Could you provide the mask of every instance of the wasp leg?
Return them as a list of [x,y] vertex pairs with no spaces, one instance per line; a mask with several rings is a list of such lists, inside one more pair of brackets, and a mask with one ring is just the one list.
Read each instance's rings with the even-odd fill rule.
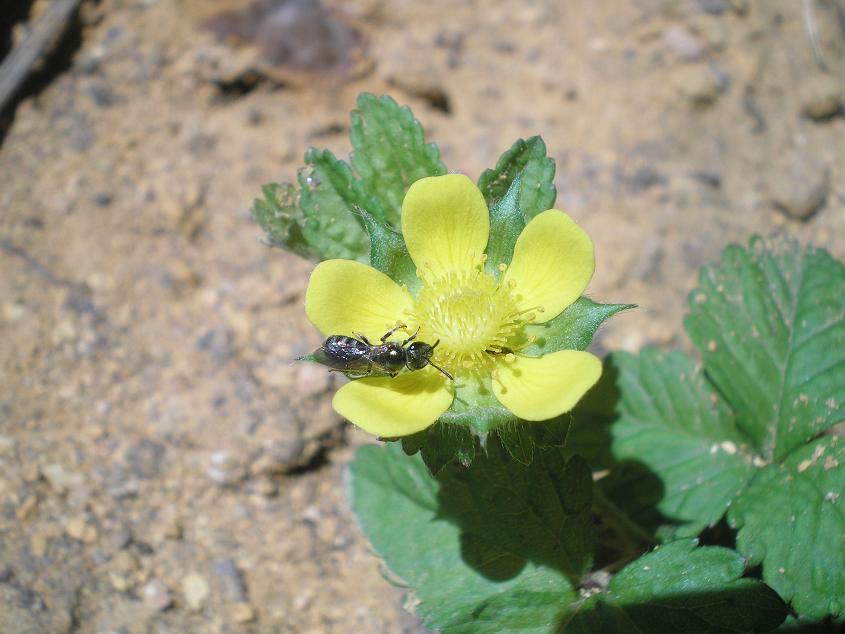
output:
[[397,331],[403,329],[407,329],[407,325],[403,322],[399,321],[396,325],[381,337],[381,343],[385,343],[387,339]]
[[420,328],[419,325],[416,330],[412,335],[402,342],[402,348],[416,338],[419,332]]
[[373,345],[372,344],[364,334],[357,332],[353,332],[353,336],[369,346]]

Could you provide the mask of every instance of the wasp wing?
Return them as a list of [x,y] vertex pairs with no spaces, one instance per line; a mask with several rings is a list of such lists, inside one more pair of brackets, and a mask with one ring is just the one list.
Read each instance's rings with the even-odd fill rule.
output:
[[369,358],[370,346],[354,338],[342,336],[333,336],[328,338],[322,346],[309,355],[300,357],[296,359],[316,362],[335,370],[354,376],[360,376],[369,375],[372,364]]

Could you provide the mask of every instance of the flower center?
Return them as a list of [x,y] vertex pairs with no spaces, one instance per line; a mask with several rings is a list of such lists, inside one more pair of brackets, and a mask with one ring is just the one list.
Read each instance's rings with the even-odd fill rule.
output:
[[[439,340],[436,356],[438,363],[454,373],[470,369],[491,369],[497,355],[509,355],[528,341],[523,335],[523,326],[535,318],[535,311],[543,309],[520,310],[517,306],[512,282],[507,284],[483,271],[483,265],[471,270],[449,271],[437,277],[423,276],[424,283],[415,301],[413,322],[420,326],[420,338],[429,343]],[[500,269],[503,273],[506,265],[500,265]]]

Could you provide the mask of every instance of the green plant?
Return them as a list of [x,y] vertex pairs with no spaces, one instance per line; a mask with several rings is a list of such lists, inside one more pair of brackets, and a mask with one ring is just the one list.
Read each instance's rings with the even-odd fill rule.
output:
[[[336,395],[335,408],[388,443],[362,448],[349,468],[348,489],[358,521],[397,582],[410,589],[425,625],[446,632],[677,632],[768,631],[783,628],[833,627],[845,619],[845,511],[840,498],[845,480],[845,443],[830,429],[845,418],[845,269],[826,252],[784,238],[752,239],[748,247],[728,246],[719,264],[703,268],[698,288],[691,293],[686,328],[702,359],[653,349],[608,355],[598,384],[586,349],[601,323],[631,304],[600,304],[580,295],[593,272],[585,259],[556,262],[548,253],[530,260],[534,268],[570,266],[578,273],[546,294],[532,291],[551,312],[545,317],[499,289],[530,285],[520,275],[520,239],[535,252],[556,250],[528,234],[558,234],[591,257],[592,245],[557,212],[546,211],[555,201],[554,166],[540,137],[518,141],[472,186],[450,176],[412,114],[389,98],[364,94],[353,114],[351,167],[327,151],[308,150],[298,185],[267,185],[252,211],[272,243],[323,263],[314,274],[306,300],[309,316],[324,333],[350,335],[355,327],[372,339],[389,328],[385,321],[410,321],[431,344],[441,325],[428,323],[424,294],[438,288],[447,302],[467,291],[517,312],[514,322],[495,322],[488,342],[464,352],[465,339],[442,343],[438,353],[455,375],[454,385],[433,369],[353,380]],[[374,290],[360,306],[333,308],[335,286],[318,281],[337,272],[363,275]],[[450,233],[421,246],[412,224],[439,215]],[[467,271],[446,286],[420,264],[442,256],[451,260],[430,270]],[[464,220],[452,222],[441,201],[458,197],[475,210]],[[528,387],[505,376],[537,363],[547,364]],[[467,229],[490,211],[483,233]],[[444,246],[469,237],[457,256]],[[468,310],[446,326],[465,323]]]

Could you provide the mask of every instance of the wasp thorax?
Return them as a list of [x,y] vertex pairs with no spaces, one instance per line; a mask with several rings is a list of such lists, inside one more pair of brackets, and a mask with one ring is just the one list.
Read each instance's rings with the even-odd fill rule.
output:
[[491,364],[495,355],[506,354],[517,347],[517,342],[524,339],[522,332],[524,325],[536,315],[518,308],[514,286],[483,272],[480,267],[469,271],[450,271],[436,278],[427,277],[416,299],[414,321],[422,326],[426,340],[440,340],[437,357],[444,366],[455,371],[480,369]]

